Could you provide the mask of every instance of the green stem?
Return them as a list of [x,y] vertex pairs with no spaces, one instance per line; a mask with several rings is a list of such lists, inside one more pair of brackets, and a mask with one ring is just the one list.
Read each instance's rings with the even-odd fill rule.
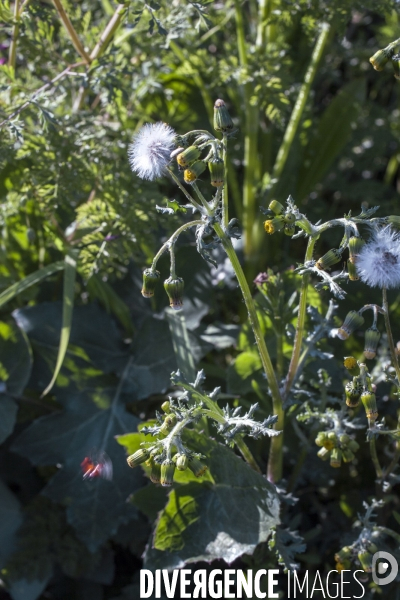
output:
[[227,148],[228,138],[226,134],[223,134],[223,150],[224,172],[224,181],[222,195],[222,213],[223,217],[222,221],[225,228],[228,226],[229,220],[229,214],[228,191],[228,171],[227,152]]
[[391,537],[396,540],[397,543],[400,544],[400,535],[392,530],[388,528],[381,526],[377,526],[373,527],[373,531],[378,531],[387,535]]
[[85,62],[89,64],[91,60],[89,56],[85,50],[70,20],[63,7],[61,0],[52,0],[61,20],[71,39],[72,43],[79,54],[81,55]]
[[271,9],[271,0],[259,0],[259,5],[258,24],[257,31],[256,46],[259,48],[265,48],[267,41],[267,24]]
[[273,169],[272,176],[273,179],[278,179],[282,172],[286,163],[291,146],[301,119],[310,91],[314,79],[321,59],[328,40],[330,28],[329,24],[323,22],[320,34],[311,57],[311,60],[305,76],[304,81],[301,87],[280,147],[277,156]]
[[372,460],[373,463],[375,468],[376,474],[379,479],[381,479],[383,475],[383,472],[379,462],[379,460],[377,455],[375,438],[373,437],[370,441],[370,452]]
[[90,55],[90,60],[98,59],[104,52],[107,48],[120,24],[122,20],[128,9],[127,4],[119,4],[115,12],[101,35],[99,40]]
[[164,252],[174,244],[181,233],[187,229],[199,225],[203,224],[203,220],[196,220],[184,224],[174,232],[168,240],[163,244],[158,252],[155,256],[152,263],[152,269],[155,270],[156,268],[157,262]]
[[[250,322],[256,341],[264,370],[271,392],[273,408],[273,413],[279,417],[274,427],[278,430],[283,431],[284,421],[284,414],[281,397],[278,384],[269,353],[267,348],[251,293],[244,273],[230,239],[224,232],[219,222],[215,223],[213,227],[221,241],[225,251],[229,258],[236,275],[248,312]],[[267,474],[270,481],[276,482],[282,477],[282,460],[283,434],[271,438],[271,443]]]
[[389,312],[389,308],[387,296],[387,291],[384,287],[382,291],[383,301],[384,317],[386,330],[388,339],[391,357],[393,366],[396,372],[397,380],[397,385],[400,386],[400,369],[394,343],[393,338],[390,322]]
[[195,206],[200,213],[200,214],[204,214],[205,213],[207,209],[206,208],[202,208],[191,195],[182,184],[178,178],[173,172],[171,169],[168,169],[168,172],[171,177],[172,178],[189,201],[191,203]]
[[16,60],[16,55],[17,41],[19,33],[20,6],[20,0],[15,0],[14,7],[14,23],[12,31],[10,44],[9,49],[9,59],[8,63],[10,67],[15,70]]
[[[309,275],[307,272],[303,277],[300,296],[297,325],[294,344],[292,354],[285,385],[284,399],[287,399],[295,378],[300,359],[304,331],[307,303],[307,295],[309,279]],[[318,237],[310,237],[309,239],[304,262],[310,261],[312,258],[314,247]]]

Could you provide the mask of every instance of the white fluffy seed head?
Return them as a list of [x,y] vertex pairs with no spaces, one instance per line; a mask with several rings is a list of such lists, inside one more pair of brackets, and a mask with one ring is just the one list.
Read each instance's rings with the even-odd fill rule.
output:
[[361,250],[357,258],[356,265],[357,272],[361,280],[371,287],[388,288],[400,288],[400,235],[392,230],[389,225],[383,228],[375,231],[371,237]]
[[153,180],[162,176],[165,168],[170,161],[170,155],[175,146],[175,141],[176,133],[171,127],[162,122],[152,124],[145,124],[134,136],[133,140],[128,149],[129,162],[133,171],[142,179]]

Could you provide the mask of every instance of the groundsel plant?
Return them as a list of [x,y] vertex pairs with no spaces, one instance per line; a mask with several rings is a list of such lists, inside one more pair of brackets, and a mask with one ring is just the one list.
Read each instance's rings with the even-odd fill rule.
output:
[[[164,403],[155,423],[141,430],[150,437],[136,453],[127,458],[131,468],[144,463],[151,469],[151,481],[167,486],[172,484],[175,470],[191,469],[196,476],[201,476],[206,468],[202,456],[193,452],[185,443],[184,430],[207,417],[215,422],[217,431],[229,445],[236,446],[250,466],[259,471],[259,467],[243,439],[245,435],[270,438],[267,478],[275,484],[281,480],[286,416],[296,415],[294,428],[300,429],[297,423],[311,423],[319,458],[338,468],[353,461],[360,445],[355,439],[354,431],[365,429],[373,466],[381,490],[388,489],[400,455],[400,428],[389,430],[382,418],[377,385],[385,376],[399,394],[400,387],[400,367],[391,329],[387,289],[400,289],[400,216],[379,216],[378,207],[362,208],[358,215],[347,214],[323,223],[312,223],[289,196],[285,204],[276,198],[263,210],[265,234],[302,238],[306,241],[304,261],[294,271],[300,288],[286,300],[282,277],[271,272],[259,274],[254,283],[264,300],[261,306],[268,316],[278,315],[278,326],[270,318],[278,340],[277,361],[274,366],[260,322],[259,312],[231,239],[241,237],[237,219],[230,220],[226,171],[229,138],[235,128],[224,101],[219,98],[214,105],[214,128],[218,137],[206,130],[196,130],[178,135],[165,123],[146,124],[135,136],[129,150],[132,169],[137,176],[151,180],[164,176],[174,181],[188,203],[182,208],[197,217],[182,224],[160,248],[149,267],[144,270],[142,293],[145,298],[152,297],[161,277],[157,267],[158,260],[167,251],[170,256],[170,275],[163,283],[172,309],[181,310],[184,300],[184,283],[175,260],[175,247],[181,233],[193,228],[198,252],[207,261],[215,265],[211,251],[221,245],[231,263],[241,290],[267,382],[273,413],[262,422],[255,421],[256,404],[246,411],[240,407],[221,409],[217,403],[219,388],[207,395],[203,390],[204,376],[200,371],[195,382],[188,382],[182,373],[174,373],[171,382],[184,390],[182,395]],[[347,356],[341,359],[348,374],[339,409],[329,407],[329,378],[321,370],[318,382],[307,385],[302,376],[307,361],[318,349],[318,344],[323,338],[332,337],[346,340],[366,323],[369,314],[372,322],[366,327],[364,352],[362,357]],[[339,326],[336,301],[345,299],[356,280],[364,284],[368,296],[368,288],[381,288],[382,305],[370,304],[354,307]],[[379,538],[376,526],[348,548],[337,554],[337,563],[344,568],[353,559],[366,566]],[[376,356],[381,337],[380,320],[384,322],[390,354],[385,374],[374,372],[370,365]],[[317,290],[327,290],[333,297],[325,316],[307,304],[310,279]],[[341,231],[341,243],[321,256],[316,253],[316,242],[326,235],[328,239],[333,229]],[[376,439],[383,435],[388,442],[389,464],[383,468],[377,454]],[[285,373],[282,346],[285,335],[292,343],[291,359]],[[210,195],[201,190],[207,177],[215,191]],[[314,328],[306,335],[305,329],[307,312]],[[291,320],[291,329],[279,329],[279,322]],[[292,410],[305,397],[300,410]],[[319,394],[321,399],[318,406],[315,399]],[[174,209],[162,209],[167,213]]]

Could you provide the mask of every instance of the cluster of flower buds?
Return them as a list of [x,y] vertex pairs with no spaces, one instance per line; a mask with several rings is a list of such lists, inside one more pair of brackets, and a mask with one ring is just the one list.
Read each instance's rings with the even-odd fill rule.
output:
[[[345,385],[345,395],[347,407],[356,408],[361,400],[365,410],[366,416],[370,424],[375,422],[378,416],[376,396],[374,392],[375,388],[367,371],[365,365],[361,363],[360,365],[360,374],[354,376],[352,380]],[[354,357],[345,357],[344,364],[349,371],[354,371],[358,364]]]
[[[364,318],[358,311],[352,310],[347,315],[337,334],[341,340],[346,340],[353,332],[364,324]],[[370,360],[375,358],[378,345],[381,335],[375,324],[374,324],[365,331],[364,355],[366,359]]]
[[[128,465],[132,468],[142,464],[150,468],[150,479],[153,483],[160,484],[165,487],[171,486],[173,482],[175,471],[184,471],[189,468],[196,477],[202,476],[208,468],[200,460],[202,455],[191,451],[184,447],[180,435],[176,430],[177,423],[183,423],[186,416],[186,424],[193,422],[196,418],[196,408],[183,410],[181,406],[175,406],[171,401],[165,401],[162,405],[163,415],[157,414],[159,425],[141,429],[145,433],[149,433],[160,438],[155,443],[144,442],[142,447],[127,458]],[[173,455],[172,451],[174,446],[177,450]]]
[[[184,280],[181,278],[176,276],[174,277],[170,277],[164,281],[164,288],[169,298],[171,308],[175,310],[180,310],[183,306],[183,302]],[[141,293],[146,298],[151,298],[154,294],[155,288],[160,278],[160,273],[154,269],[148,267],[143,273],[143,283]]]
[[[223,147],[221,142],[206,132],[199,132],[198,136],[186,147],[180,147],[174,153],[179,169],[183,170],[184,181],[188,184],[193,184],[204,172],[208,168],[210,175],[210,181],[211,185],[217,188],[221,187],[224,183],[225,177],[225,171],[223,157]],[[214,129],[225,134],[230,133],[233,129],[233,122],[230,116],[224,101],[220,99],[215,101],[214,110]],[[185,136],[181,136],[181,141],[183,145],[187,144]]]
[[344,546],[340,551],[335,554],[336,568],[339,572],[350,569],[352,561],[357,557],[363,570],[369,574],[372,570],[372,564],[373,556],[378,550],[378,546],[370,540],[363,540],[362,542],[349,546]]
[[347,263],[347,267],[349,278],[352,281],[359,280],[359,275],[356,266],[359,254],[366,242],[359,236],[352,235],[348,240],[347,244],[330,250],[317,260],[315,265],[317,269],[325,271],[334,265],[340,262],[347,246],[350,254]]
[[400,55],[395,53],[395,43],[390,43],[386,48],[378,50],[369,60],[372,65],[376,71],[382,71],[388,62],[392,63],[395,78],[400,80]]
[[287,236],[293,236],[295,232],[296,215],[289,208],[285,210],[284,206],[276,200],[272,200],[269,205],[266,213],[269,218],[264,223],[265,230],[269,235],[279,231],[283,231]]
[[359,448],[359,444],[348,435],[345,433],[341,433],[334,430],[319,432],[314,442],[321,447],[317,454],[322,460],[326,460],[330,459],[330,465],[335,468],[340,468],[342,460],[345,462],[351,462],[355,457],[355,453]]

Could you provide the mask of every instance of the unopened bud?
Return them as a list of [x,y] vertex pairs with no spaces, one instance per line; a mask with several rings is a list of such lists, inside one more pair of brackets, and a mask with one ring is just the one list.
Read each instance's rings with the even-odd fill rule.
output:
[[169,432],[173,429],[176,424],[177,420],[176,416],[173,414],[168,414],[164,420],[163,424],[160,429],[160,433],[164,435],[168,435]]
[[162,462],[161,468],[161,477],[160,481],[162,486],[167,487],[172,486],[175,469],[175,463],[171,460],[167,459]]
[[327,435],[325,431],[324,431],[317,433],[317,436],[315,440],[316,445],[320,446],[324,446],[326,441],[328,440]]
[[385,222],[390,224],[394,227],[398,229],[400,228],[400,217],[396,215],[390,215],[392,216],[388,216],[385,220]]
[[292,236],[294,235],[296,230],[295,225],[296,224],[286,224],[284,228],[284,234],[288,236]]
[[376,355],[376,351],[381,335],[379,331],[376,327],[373,326],[365,331],[365,340],[364,355],[366,359],[373,359]]
[[133,454],[128,457],[127,460],[128,465],[132,468],[133,468],[145,462],[150,457],[150,453],[145,449],[141,448]]
[[207,469],[207,466],[200,462],[196,457],[193,456],[189,458],[188,465],[189,468],[197,478],[204,474]]
[[174,278],[170,277],[164,282],[164,288],[169,298],[170,302],[170,307],[176,310],[180,310],[183,306],[183,300],[184,280],[178,276]]
[[233,122],[226,107],[225,102],[221,99],[217,99],[214,105],[214,129],[223,133],[229,133],[233,128]]
[[330,458],[330,463],[331,467],[335,468],[339,468],[341,465],[342,457],[342,453],[340,449],[336,448],[335,447],[332,451]]
[[330,267],[337,263],[341,260],[343,250],[339,249],[331,249],[316,262],[316,268],[321,270],[325,270]]
[[335,554],[335,560],[338,562],[342,562],[347,559],[351,558],[352,552],[352,548],[349,546],[344,546],[339,552]]
[[161,405],[161,409],[167,414],[169,414],[171,412],[170,409],[170,404],[169,400],[167,400]]
[[177,454],[176,456],[175,454],[176,462],[176,467],[179,471],[183,471],[187,469],[189,461],[187,455],[183,454]]
[[390,59],[393,53],[392,51],[385,48],[386,49],[381,49],[376,52],[369,60],[375,70],[382,71]]
[[324,447],[322,447],[317,453],[317,455],[320,459],[325,460],[326,460],[330,457],[331,451]]
[[153,458],[151,464],[151,469],[150,480],[154,483],[160,483],[161,477],[161,464],[155,460]]
[[355,264],[358,258],[359,254],[361,250],[365,244],[365,242],[361,237],[357,236],[351,236],[349,239],[348,245],[349,249],[349,259],[351,263]]
[[141,292],[145,298],[149,298],[153,296],[155,288],[160,278],[160,274],[158,271],[147,268],[143,273],[143,284]]
[[369,421],[374,421],[377,419],[378,415],[377,407],[376,398],[375,394],[369,391],[361,393],[361,400],[365,408],[366,416]]
[[362,326],[364,322],[364,319],[360,313],[352,309],[347,315],[343,324],[338,330],[338,336],[341,340],[345,340],[358,328]]
[[224,171],[224,164],[223,160],[219,158],[215,158],[208,163],[211,179],[211,185],[215,187],[219,187],[223,185],[225,176]]
[[296,220],[296,215],[293,213],[289,213],[291,212],[284,214],[284,219],[286,224],[290,225],[294,224]]
[[349,260],[347,262],[347,269],[350,281],[358,281],[360,278],[355,264]]
[[355,457],[354,453],[348,448],[346,448],[342,450],[342,455],[344,462],[351,462]]
[[358,558],[361,564],[362,569],[366,572],[371,572],[372,570],[372,554],[366,551],[360,551],[358,554]]
[[397,54],[392,56],[392,64],[394,71],[394,77],[399,80],[400,78],[400,54]]
[[349,448],[353,453],[357,451],[358,450],[360,446],[359,445],[355,440],[351,440],[348,446]]
[[277,200],[273,200],[269,203],[268,207],[275,215],[279,215],[283,214],[284,210],[284,206],[278,201]]
[[189,184],[193,184],[204,171],[206,169],[206,165],[205,161],[195,161],[190,167],[185,169],[184,174],[184,181]]
[[355,408],[359,403],[360,398],[363,390],[363,387],[360,381],[355,378],[354,377],[353,381],[347,383],[345,387],[346,405],[351,408]]
[[177,156],[177,161],[178,165],[182,167],[186,167],[190,165],[198,159],[201,153],[200,149],[196,146],[192,145],[179,154]]

